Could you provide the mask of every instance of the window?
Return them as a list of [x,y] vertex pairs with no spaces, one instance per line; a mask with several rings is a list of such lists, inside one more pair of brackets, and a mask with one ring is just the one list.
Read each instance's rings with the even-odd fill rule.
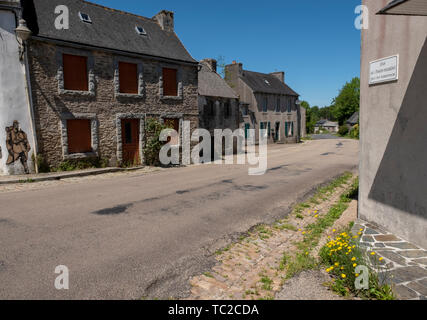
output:
[[290,98],[287,99],[288,104],[287,109],[288,113],[291,113],[292,111],[292,99]]
[[267,112],[268,110],[268,99],[266,96],[264,99],[263,110],[263,112]]
[[177,69],[163,68],[163,95],[166,96],[178,96],[177,79]]
[[135,29],[137,33],[137,34],[141,35],[145,35],[147,34],[143,27],[139,26],[136,26]]
[[285,136],[288,137],[293,137],[294,135],[294,123],[292,122],[285,122]]
[[276,108],[276,112],[279,113],[281,110],[281,104],[280,106],[281,101],[279,97],[277,100]]
[[81,119],[75,119],[71,120],[67,120],[67,126],[68,148],[68,154],[79,153],[85,153],[92,152],[91,135],[91,120]]
[[79,12],[79,16],[81,20],[82,21],[86,23],[92,23],[92,21],[89,15],[85,13]]
[[250,124],[246,123],[245,124],[245,138],[246,140],[249,136]]
[[248,116],[249,110],[248,111],[248,107],[247,105],[243,105],[241,108],[242,114],[244,116]]
[[87,57],[63,54],[63,63],[64,83],[64,87],[66,90],[81,91],[88,91],[88,82],[87,61]]
[[231,116],[231,114],[230,103],[228,102],[227,101],[224,105],[224,118],[227,119]]
[[120,93],[131,94],[138,94],[138,77],[137,64],[121,62],[119,62],[119,77],[120,89]]

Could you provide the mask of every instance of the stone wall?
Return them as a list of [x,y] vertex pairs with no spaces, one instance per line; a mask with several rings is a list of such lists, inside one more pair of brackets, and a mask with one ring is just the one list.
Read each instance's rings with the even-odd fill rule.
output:
[[[197,65],[186,64],[166,63],[159,60],[151,60],[143,58],[132,58],[142,65],[143,93],[133,96],[117,95],[115,76],[118,60],[129,61],[129,57],[117,55],[109,52],[84,50],[75,48],[68,48],[33,40],[29,47],[29,60],[37,136],[40,152],[50,166],[56,166],[64,160],[63,141],[61,137],[62,123],[61,119],[75,115],[94,115],[97,121],[98,141],[98,156],[109,161],[112,166],[118,165],[120,155],[118,150],[117,117],[121,118],[125,114],[135,114],[138,119],[143,115],[160,119],[163,114],[181,114],[183,120],[192,121],[192,128],[198,127],[198,105],[197,98],[198,76]],[[61,69],[60,57],[64,53],[87,55],[91,64],[88,71],[94,77],[94,94],[88,93],[65,92],[61,87],[60,75]],[[181,97],[169,99],[161,97],[161,70],[162,66],[178,68],[178,78]]]

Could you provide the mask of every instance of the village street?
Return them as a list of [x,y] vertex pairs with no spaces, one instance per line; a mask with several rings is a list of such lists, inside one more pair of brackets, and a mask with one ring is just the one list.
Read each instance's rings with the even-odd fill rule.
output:
[[[58,181],[47,183],[21,185],[15,190],[0,190],[0,202],[2,206],[0,216],[0,299],[127,299],[183,297],[189,294],[188,279],[209,269],[214,262],[213,253],[258,223],[270,223],[287,214],[291,206],[306,196],[318,186],[347,171],[354,170],[358,164],[358,141],[347,139],[311,140],[299,145],[275,145],[268,148],[268,172],[261,176],[248,176],[248,166],[230,165],[208,165],[166,169],[149,173],[134,172],[129,174],[117,174],[107,178],[96,177],[68,182]],[[60,265],[66,265],[70,272],[70,289],[60,291],[54,288],[55,268]]]

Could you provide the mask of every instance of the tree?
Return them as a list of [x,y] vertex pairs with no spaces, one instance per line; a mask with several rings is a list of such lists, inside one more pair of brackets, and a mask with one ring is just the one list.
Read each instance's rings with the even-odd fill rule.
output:
[[337,121],[338,120],[339,124],[342,125],[357,111],[359,111],[360,105],[360,80],[357,76],[350,81],[346,83],[340,91],[338,96],[334,99],[333,104],[333,114]]

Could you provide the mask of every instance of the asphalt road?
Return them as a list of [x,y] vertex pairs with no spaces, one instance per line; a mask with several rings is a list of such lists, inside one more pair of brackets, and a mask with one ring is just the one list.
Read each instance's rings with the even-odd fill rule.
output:
[[[311,193],[315,187],[348,170],[355,169],[358,163],[358,141],[341,139],[312,141],[299,145],[277,145],[269,148],[268,171],[264,176],[248,176],[248,166],[230,165],[207,165],[170,169],[156,173],[118,176],[113,179],[95,179],[86,183],[64,184],[33,190],[0,194],[0,299],[126,299],[184,297],[189,293],[189,277],[207,271],[214,263],[213,253],[258,223],[269,223],[287,214],[291,205]],[[55,267],[63,264],[69,268],[69,290],[55,290]]]

